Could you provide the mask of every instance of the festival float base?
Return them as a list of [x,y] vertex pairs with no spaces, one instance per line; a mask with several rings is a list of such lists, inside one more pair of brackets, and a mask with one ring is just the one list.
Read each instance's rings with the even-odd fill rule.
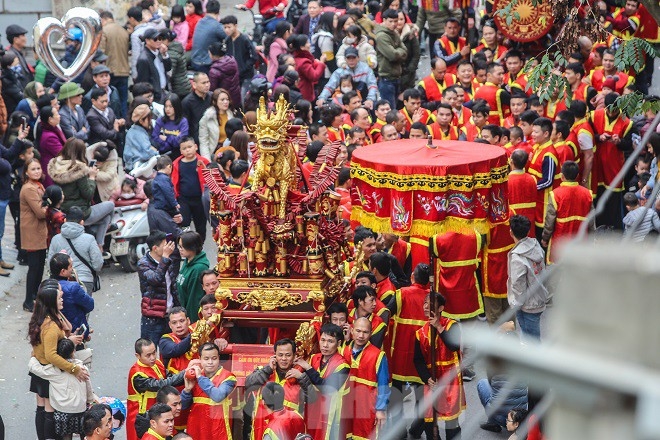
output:
[[[198,325],[192,336],[192,351],[208,339],[214,327],[252,327],[269,329],[270,343],[281,336],[295,338],[298,356],[308,357],[316,347],[316,330],[327,306],[346,292],[347,283],[340,273],[339,263],[349,255],[344,236],[344,228],[338,214],[340,196],[330,189],[340,170],[334,163],[340,144],[329,145],[319,155],[309,181],[303,177],[302,166],[307,141],[304,127],[291,125],[288,104],[281,98],[269,113],[262,98],[257,114],[257,125],[247,128],[255,134],[257,141],[252,153],[253,161],[252,185],[237,191],[226,186],[219,169],[204,169],[204,177],[211,194],[211,215],[216,216],[219,223],[214,235],[218,248],[216,270],[220,278],[220,286],[216,292],[216,307],[220,313]],[[259,344],[231,344],[225,352],[231,354],[231,368],[239,380],[239,385],[255,367],[267,364],[273,353],[272,345]]]

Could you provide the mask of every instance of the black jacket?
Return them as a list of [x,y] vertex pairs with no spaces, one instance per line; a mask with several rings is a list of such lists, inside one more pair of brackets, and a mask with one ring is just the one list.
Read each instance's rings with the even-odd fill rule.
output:
[[11,115],[15,110],[19,102],[24,98],[23,93],[23,86],[21,78],[19,78],[13,70],[9,68],[2,69],[1,77],[2,75],[2,97],[4,100],[7,111],[7,115]]
[[254,68],[257,57],[255,50],[249,38],[244,34],[240,34],[234,41],[231,37],[227,37],[225,41],[227,46],[227,54],[235,58],[239,68],[239,80],[241,84],[247,79],[253,79],[255,72]]
[[[156,102],[163,103],[165,96],[164,92],[161,86],[160,77],[157,69],[154,63],[156,57],[150,50],[145,47],[138,58],[136,67],[137,71],[137,75],[136,82],[146,82],[151,83],[154,89],[154,99]],[[163,58],[161,54],[158,55],[162,62],[165,70],[167,72],[171,70],[171,62],[170,58]]]
[[114,111],[110,108],[108,108],[108,118],[106,119],[99,111],[92,107],[87,114],[87,120],[89,124],[88,144],[93,144],[97,142],[109,140],[116,142],[119,140],[119,132],[114,129],[115,116]]

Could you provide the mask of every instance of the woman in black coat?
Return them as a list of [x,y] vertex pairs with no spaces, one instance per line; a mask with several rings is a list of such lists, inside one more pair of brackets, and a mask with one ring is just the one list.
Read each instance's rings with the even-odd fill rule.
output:
[[6,52],[0,60],[0,64],[2,69],[2,97],[4,100],[8,115],[14,112],[19,102],[24,98],[23,93],[21,70],[21,67],[18,59],[12,52]]

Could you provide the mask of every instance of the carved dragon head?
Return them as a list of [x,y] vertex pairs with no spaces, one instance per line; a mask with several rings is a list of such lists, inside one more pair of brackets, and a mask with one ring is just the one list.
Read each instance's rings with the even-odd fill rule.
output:
[[275,104],[274,110],[269,113],[264,97],[260,97],[260,104],[257,110],[257,122],[255,126],[249,128],[257,136],[257,146],[260,153],[271,153],[276,152],[285,144],[290,123],[289,118],[289,110],[288,103],[282,95]]

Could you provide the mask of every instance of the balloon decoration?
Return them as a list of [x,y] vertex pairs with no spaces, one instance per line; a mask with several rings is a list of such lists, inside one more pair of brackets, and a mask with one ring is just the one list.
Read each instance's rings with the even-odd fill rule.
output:
[[[100,43],[102,35],[102,27],[100,18],[97,12],[90,8],[76,7],[69,10],[61,20],[51,17],[41,18],[35,25],[33,29],[33,35],[37,54],[53,74],[66,81],[70,81],[84,71],[93,57]],[[64,67],[57,58],[50,43],[50,39],[53,34],[65,37],[71,27],[78,27],[82,32],[82,43],[77,57],[70,66]]]

